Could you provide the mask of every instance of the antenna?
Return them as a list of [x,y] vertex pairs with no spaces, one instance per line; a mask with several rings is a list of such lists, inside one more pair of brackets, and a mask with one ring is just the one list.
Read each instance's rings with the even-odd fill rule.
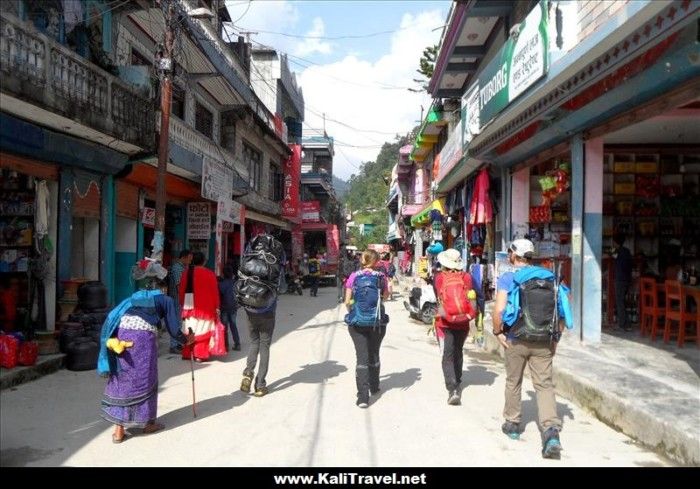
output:
[[250,36],[259,34],[259,32],[253,31],[239,31],[239,34],[247,36],[246,37],[246,42],[249,43],[251,42]]
[[323,134],[326,139],[328,137],[326,131],[326,123],[325,112],[321,115],[323,115]]

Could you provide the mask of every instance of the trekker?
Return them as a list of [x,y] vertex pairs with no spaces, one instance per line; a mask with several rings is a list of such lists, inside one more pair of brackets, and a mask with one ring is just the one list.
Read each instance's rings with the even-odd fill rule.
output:
[[[210,355],[209,344],[220,314],[219,290],[216,276],[214,272],[205,267],[206,258],[202,252],[195,252],[192,259],[192,263],[182,278],[179,293],[182,307],[183,331],[193,330],[195,337],[195,342],[192,347],[193,351],[194,361],[201,362],[208,360]],[[190,347],[182,349],[182,359],[187,360],[191,357]]]
[[[178,318],[181,314],[179,296],[179,288],[184,271],[190,266],[192,259],[192,251],[185,249],[179,253],[179,257],[171,267],[168,279],[168,295],[175,300],[176,306],[178,309]],[[180,354],[182,349],[181,345],[173,338],[171,338],[169,352],[175,354]]]
[[338,289],[338,303],[343,303],[345,291],[345,283],[349,277],[355,270],[355,265],[351,251],[346,251],[346,254],[342,256],[338,268],[337,283]]
[[321,276],[321,265],[319,259],[313,253],[311,258],[310,258],[307,265],[309,273],[311,289],[310,290],[310,296],[317,296],[318,292],[320,276]]
[[[221,321],[224,326],[230,329],[234,344],[232,350],[237,351],[241,350],[239,333],[237,327],[236,320],[238,305],[235,295],[235,280],[234,269],[232,265],[226,265],[223,270],[223,279],[219,281],[220,307],[220,311]],[[225,337],[226,351],[229,347],[228,332]]]
[[539,420],[543,443],[542,456],[546,458],[558,458],[562,449],[559,434],[562,428],[562,421],[557,415],[552,373],[552,361],[565,321],[567,329],[573,327],[568,296],[569,289],[558,283],[552,271],[530,264],[535,249],[533,243],[525,238],[513,241],[508,250],[509,261],[518,270],[503,274],[497,284],[498,291],[493,313],[493,333],[505,349],[506,382],[503,432],[513,439],[519,438],[521,417],[521,391],[525,364],[529,366],[533,385],[536,391]]
[[108,378],[104,393],[101,416],[106,420],[115,424],[112,439],[113,443],[122,443],[129,435],[125,432],[125,428],[142,428],[145,435],[164,429],[164,425],[156,423],[158,388],[158,339],[157,328],[163,319],[169,335],[180,344],[190,344],[194,342],[194,335],[185,336],[180,329],[180,319],[176,302],[164,293],[167,288],[166,276],[167,272],[158,262],[143,260],[132,268],[132,279],[137,280],[148,279],[145,290],[139,290],[123,301],[110,312],[102,327],[97,369],[99,374]]
[[618,329],[626,331],[632,331],[626,309],[626,297],[632,281],[633,258],[630,251],[624,244],[626,239],[623,234],[619,234],[614,237],[615,251],[613,252],[615,271],[614,281],[615,289],[615,297],[617,321]]
[[386,326],[390,319],[385,313],[382,301],[388,298],[387,277],[381,272],[375,270],[379,257],[378,252],[371,250],[366,250],[361,257],[362,269],[351,274],[346,282],[345,304],[349,312],[345,317],[345,321],[348,326],[348,330],[355,347],[357,361],[356,370],[357,399],[356,403],[359,408],[368,408],[370,395],[377,394],[380,390],[379,380],[380,364],[379,352],[381,343],[386,333]]
[[461,405],[461,384],[463,368],[463,347],[468,334],[470,321],[475,315],[474,306],[470,300],[470,292],[473,296],[471,275],[463,271],[463,264],[460,252],[454,249],[449,249],[440,253],[437,258],[442,267],[441,271],[434,276],[433,283],[438,301],[438,313],[435,319],[435,330],[442,352],[442,368],[446,387],[448,391],[448,405]]
[[[261,397],[269,392],[266,382],[266,377],[269,366],[270,346],[275,326],[278,289],[285,273],[286,257],[282,244],[276,239],[269,235],[262,234],[255,237],[247,247],[238,275],[242,278],[247,270],[265,270],[265,275],[261,277],[255,276],[250,278],[249,284],[239,278],[237,287],[239,304],[246,310],[249,327],[250,347],[241,383],[240,390],[246,393],[250,392],[254,377],[254,396]],[[259,355],[260,361],[257,377],[254,372]],[[258,297],[254,292],[257,287],[263,287]],[[258,306],[251,306],[253,300]],[[250,290],[246,294],[246,286]]]

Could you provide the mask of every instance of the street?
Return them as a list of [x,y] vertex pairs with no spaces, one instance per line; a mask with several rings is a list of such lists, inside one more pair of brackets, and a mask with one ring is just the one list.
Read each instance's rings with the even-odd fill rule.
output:
[[501,431],[505,369],[500,362],[467,344],[461,406],[447,406],[438,347],[426,334],[425,326],[409,320],[400,298],[386,305],[391,320],[381,351],[381,394],[374,397],[366,411],[355,407],[354,350],[342,319],[345,311],[336,303],[336,288],[320,288],[318,297],[285,295],[280,298],[268,382],[270,394],[260,399],[238,391],[248,343],[243,311],[238,316],[244,352],[231,352],[227,358],[195,365],[196,406],[197,418],[193,419],[190,363],[167,353],[167,337],[161,337],[159,421],[166,425],[165,430],[151,435],[135,435],[117,446],[111,442],[112,426],[100,418],[100,400],[105,382],[94,371],[82,372],[61,371],[1,393],[1,466],[295,466],[658,466],[670,463],[617,432],[566,400],[558,397],[558,410],[565,423],[561,437],[564,450],[560,461],[541,459],[541,443],[536,421],[536,402],[529,378],[524,381],[523,423],[527,425],[519,441],[509,440]]

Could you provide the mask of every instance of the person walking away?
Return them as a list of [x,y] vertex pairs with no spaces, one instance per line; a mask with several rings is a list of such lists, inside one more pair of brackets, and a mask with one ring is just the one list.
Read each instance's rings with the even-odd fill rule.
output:
[[460,251],[453,249],[449,249],[440,253],[437,258],[442,267],[441,271],[435,275],[433,282],[439,307],[435,322],[435,330],[442,353],[442,368],[446,387],[448,391],[448,405],[461,405],[461,384],[463,368],[463,347],[469,332],[470,320],[474,318],[476,314],[470,295],[475,298],[472,286],[471,276],[463,270],[463,264]]
[[113,443],[121,443],[128,437],[125,428],[141,428],[146,435],[164,429],[164,425],[157,423],[158,371],[158,326],[163,320],[170,336],[182,345],[194,343],[194,335],[184,335],[180,329],[180,319],[176,302],[164,292],[167,288],[166,276],[167,272],[159,263],[145,259],[132,268],[132,279],[137,280],[147,279],[146,289],[136,292],[123,301],[110,312],[102,326],[97,370],[100,375],[108,378],[102,401],[102,418],[116,425],[112,437]]
[[497,294],[493,314],[493,332],[505,350],[506,383],[503,432],[513,439],[519,438],[521,417],[521,390],[525,365],[529,366],[532,382],[536,391],[539,423],[542,434],[542,457],[547,458],[559,458],[562,448],[559,435],[562,428],[561,418],[557,414],[552,374],[552,364],[557,344],[564,326],[571,330],[573,326],[569,297],[569,289],[558,281],[552,272],[541,267],[532,266],[530,262],[534,252],[534,244],[526,239],[516,239],[509,247],[508,260],[517,270],[503,274],[497,284]]
[[362,254],[361,261],[362,269],[351,274],[346,282],[345,304],[349,312],[345,317],[345,321],[355,348],[357,362],[356,366],[357,406],[361,408],[367,408],[369,404],[369,397],[379,392],[380,388],[379,376],[380,372],[380,359],[379,352],[382,341],[386,333],[386,326],[390,319],[385,313],[382,301],[388,298],[387,278],[385,274],[376,270],[379,254],[373,250],[367,250]]
[[315,255],[309,259],[308,264],[308,268],[310,279],[311,288],[310,293],[311,296],[317,296],[318,292],[320,276],[321,276],[321,265],[319,259]]
[[[181,317],[180,303],[179,298],[179,288],[182,276],[185,270],[190,266],[192,259],[192,252],[187,249],[183,249],[179,254],[178,258],[171,268],[168,278],[168,294],[175,302],[176,306],[178,309],[178,317]],[[182,349],[180,344],[173,338],[171,338],[169,352],[175,354],[180,354]]]
[[[221,322],[230,330],[233,341],[233,345],[232,350],[237,351],[241,350],[239,333],[237,327],[236,320],[238,305],[235,295],[235,279],[233,265],[225,265],[223,272],[223,279],[219,281],[218,285],[220,298],[220,308]],[[229,346],[228,337],[228,332],[225,337],[226,339],[226,349],[228,350]]]
[[346,251],[346,254],[342,256],[341,261],[338,267],[338,302],[340,303],[344,301],[345,289],[345,283],[349,277],[355,270],[355,264],[352,255],[350,251]]
[[[192,259],[192,263],[182,278],[179,292],[180,296],[180,303],[182,307],[183,331],[193,330],[196,342],[192,345],[194,360],[198,362],[208,360],[210,355],[209,351],[210,341],[220,314],[219,290],[216,276],[214,272],[205,267],[206,258],[202,252],[195,252]],[[187,347],[182,350],[182,359],[190,360],[191,352]]]
[[632,331],[626,309],[626,297],[630,287],[632,280],[633,259],[630,250],[624,246],[625,240],[625,235],[619,234],[614,237],[615,250],[613,254],[615,269],[615,297],[617,320],[617,325],[620,330],[627,331]]
[[[286,257],[282,244],[272,236],[263,234],[256,237],[249,243],[242,261],[241,269],[245,270],[252,269],[268,269],[266,277],[252,277],[250,286],[252,291],[264,281],[266,297],[262,300],[255,300],[260,305],[256,307],[246,303],[246,282],[239,280],[237,285],[239,304],[243,306],[247,315],[249,328],[250,346],[240,388],[242,392],[249,393],[254,379],[254,396],[262,397],[269,393],[266,382],[269,365],[270,347],[275,326],[278,289],[285,272],[286,262]],[[255,372],[258,356],[260,361],[256,377]],[[270,283],[269,278],[277,277],[276,283]],[[245,263],[250,263],[251,267],[246,267]],[[268,266],[263,265],[264,261]]]

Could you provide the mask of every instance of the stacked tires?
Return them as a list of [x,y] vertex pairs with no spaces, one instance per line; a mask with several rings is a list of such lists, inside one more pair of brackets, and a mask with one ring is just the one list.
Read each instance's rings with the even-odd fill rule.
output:
[[100,282],[94,281],[83,284],[78,290],[79,305],[78,310],[69,316],[69,322],[63,324],[60,339],[61,351],[67,354],[66,369],[77,371],[92,370],[96,368],[100,347],[101,328],[108,314],[107,293],[106,287]]

